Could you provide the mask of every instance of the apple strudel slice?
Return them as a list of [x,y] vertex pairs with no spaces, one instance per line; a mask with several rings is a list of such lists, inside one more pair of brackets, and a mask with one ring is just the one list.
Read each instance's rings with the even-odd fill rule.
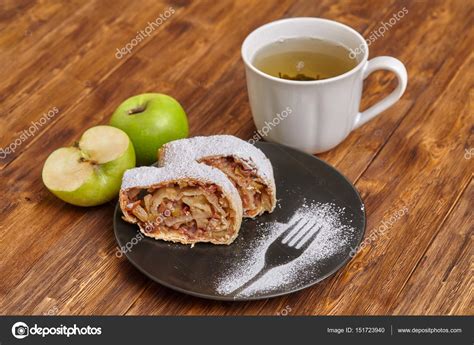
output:
[[253,218],[267,211],[272,212],[276,205],[276,191],[272,165],[263,152],[252,144],[231,135],[217,135],[205,137],[197,137],[172,141],[162,146],[157,154],[160,167],[185,161],[196,161],[216,168],[225,173],[237,189],[241,198],[245,217]]
[[217,169],[193,162],[185,165],[171,165],[162,168],[152,167],[141,167],[128,170],[124,173],[119,199],[120,206],[123,213],[123,219],[128,222],[137,224],[144,235],[157,239],[188,244],[193,244],[199,242],[210,242],[214,244],[230,244],[237,237],[242,219],[242,206],[240,198],[236,189],[223,173]]

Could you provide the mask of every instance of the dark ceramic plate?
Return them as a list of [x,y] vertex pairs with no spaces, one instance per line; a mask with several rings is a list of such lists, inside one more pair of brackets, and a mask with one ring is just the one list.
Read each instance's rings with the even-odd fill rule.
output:
[[[353,185],[338,171],[318,158],[285,146],[269,143],[257,143],[258,147],[267,155],[273,166],[277,190],[278,205],[273,213],[263,215],[254,220],[245,219],[236,240],[229,246],[224,245],[198,244],[193,247],[166,242],[143,237],[136,226],[125,222],[121,218],[122,214],[118,204],[114,216],[114,231],[119,246],[129,261],[152,280],[178,291],[200,297],[219,300],[252,300],[273,297],[297,291],[317,283],[331,275],[348,262],[363,238],[365,227],[365,214],[363,202]],[[337,229],[328,229],[338,235],[331,237],[327,232],[321,235],[320,247],[305,253],[305,260],[297,260],[287,265],[303,265],[287,270],[283,267],[277,268],[275,272],[268,273],[268,277],[251,284],[247,293],[233,294],[234,288],[251,279],[259,271],[258,264],[262,265],[266,244],[275,232],[284,230],[301,210],[311,204],[322,205],[330,205],[337,210]],[[260,250],[254,249],[258,242]]]

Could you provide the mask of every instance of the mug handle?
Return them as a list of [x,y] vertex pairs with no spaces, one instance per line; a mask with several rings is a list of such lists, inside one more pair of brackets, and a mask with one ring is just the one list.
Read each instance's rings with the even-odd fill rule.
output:
[[387,70],[396,74],[398,81],[398,85],[394,91],[386,97],[369,108],[362,112],[358,112],[354,122],[353,129],[355,129],[359,127],[375,117],[398,101],[405,91],[407,84],[407,72],[403,63],[395,58],[386,56],[382,56],[371,59],[366,65],[364,69],[363,79],[365,79],[373,72],[379,70]]

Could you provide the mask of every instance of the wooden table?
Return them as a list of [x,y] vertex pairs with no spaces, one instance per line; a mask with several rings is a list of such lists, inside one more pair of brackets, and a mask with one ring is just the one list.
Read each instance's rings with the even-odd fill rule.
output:
[[[174,314],[198,315],[245,314],[473,314],[472,242],[473,228],[472,205],[474,199],[473,80],[473,1],[334,1],[195,1],[177,0],[169,2],[149,0],[139,2],[108,0],[35,1],[15,0],[0,4],[0,116],[1,148],[17,143],[15,151],[0,159],[2,202],[1,207],[1,255],[0,314],[85,314],[153,315]],[[189,114],[192,135],[224,133],[250,138],[254,130],[246,92],[244,70],[240,55],[240,45],[247,34],[264,23],[285,17],[312,16],[333,19],[352,26],[367,37],[405,7],[409,12],[370,46],[371,56],[392,55],[407,64],[409,84],[403,99],[379,117],[355,131],[339,147],[318,156],[340,170],[356,185],[365,203],[368,219],[366,238],[400,209],[407,207],[408,213],[391,226],[385,235],[370,243],[344,268],[318,285],[284,297],[245,303],[214,302],[187,296],[156,284],[137,271],[126,259],[115,257],[116,245],[112,227],[113,203],[87,209],[66,205],[48,192],[41,182],[42,164],[53,149],[73,143],[87,127],[106,123],[114,109],[128,96],[151,91],[166,93],[178,99]],[[368,79],[364,93],[363,108],[387,94],[395,85],[394,75],[378,72]],[[172,6],[175,13],[119,60],[115,52]],[[55,106],[59,112],[41,124],[40,119]],[[36,121],[34,136],[19,138]]]

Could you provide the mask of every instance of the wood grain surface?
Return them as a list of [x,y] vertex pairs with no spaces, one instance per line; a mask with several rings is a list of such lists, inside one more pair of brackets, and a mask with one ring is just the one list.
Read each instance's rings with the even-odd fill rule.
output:
[[[8,0],[0,2],[0,148],[14,144],[15,150],[0,159],[0,187],[4,201],[0,206],[0,249],[1,253],[0,314],[197,315],[275,315],[286,309],[289,315],[473,314],[473,254],[474,80],[474,2],[461,0],[431,1],[338,1],[332,0],[310,1],[159,1],[153,0],[129,1],[103,0],[41,1]],[[243,63],[240,58],[240,45],[247,34],[262,24],[281,18],[303,16],[323,17],[347,24],[366,36],[404,8],[409,12],[370,46],[370,56],[391,55],[405,62],[409,76],[408,88],[401,100],[374,120],[355,131],[339,147],[318,156],[336,167],[356,185],[365,203],[368,220],[365,247],[348,265],[318,285],[287,296],[254,302],[215,302],[187,296],[154,283],[137,271],[126,259],[115,257],[116,247],[112,226],[114,203],[86,209],[65,204],[48,192],[41,182],[41,169],[46,158],[54,149],[71,144],[88,127],[106,123],[115,108],[128,96],[151,91],[166,93],[179,100],[188,113],[192,136],[226,133],[249,139],[255,131],[247,98]],[[395,84],[394,75],[378,71],[366,81],[362,105],[363,109],[388,94]],[[176,12],[120,60],[115,56],[117,48],[121,48],[171,6]],[[59,111],[25,140],[18,140],[23,132],[55,106]],[[377,229],[396,212],[404,208],[408,210],[383,236],[377,236]]]

